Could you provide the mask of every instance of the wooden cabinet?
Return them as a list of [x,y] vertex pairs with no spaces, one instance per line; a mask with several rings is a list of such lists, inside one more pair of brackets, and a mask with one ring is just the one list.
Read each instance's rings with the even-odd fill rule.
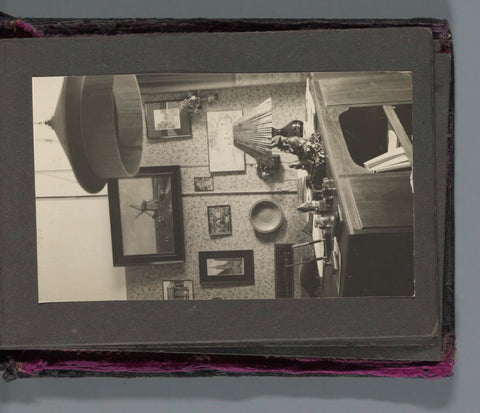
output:
[[334,199],[328,212],[334,218],[336,223],[330,234],[328,252],[337,254],[324,269],[324,279],[327,295],[354,296],[412,296],[414,292],[413,259],[413,189],[410,183],[411,169],[403,167],[392,171],[374,173],[362,164],[369,159],[389,150],[388,135],[390,130],[403,148],[404,158],[413,163],[413,148],[411,135],[411,123],[405,121],[411,113],[412,95],[411,73],[407,72],[359,72],[355,73],[312,73],[309,79],[310,90],[315,107],[315,128],[319,131],[326,151],[327,175],[334,186]]

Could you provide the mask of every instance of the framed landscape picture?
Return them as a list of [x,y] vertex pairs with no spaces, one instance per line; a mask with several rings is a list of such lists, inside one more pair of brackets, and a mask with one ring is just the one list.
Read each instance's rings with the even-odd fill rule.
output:
[[153,167],[141,168],[138,174],[132,178],[111,179],[108,183],[108,190],[114,266],[123,266],[133,264],[161,262],[177,262],[184,261],[184,242],[180,174],[180,166],[169,166],[167,167]]
[[191,123],[191,115],[181,106],[181,102],[173,101],[162,101],[160,102],[149,102],[145,103],[145,112],[147,128],[147,134],[149,139],[156,139],[160,138],[164,139],[179,138],[192,138]]
[[232,227],[231,210],[230,205],[223,205],[219,206],[211,206],[207,207],[208,213],[209,235],[213,236],[232,235]]
[[254,285],[254,255],[253,250],[234,250],[230,251],[219,251],[199,252],[199,262],[200,282],[208,284],[225,283],[238,283],[250,285]]

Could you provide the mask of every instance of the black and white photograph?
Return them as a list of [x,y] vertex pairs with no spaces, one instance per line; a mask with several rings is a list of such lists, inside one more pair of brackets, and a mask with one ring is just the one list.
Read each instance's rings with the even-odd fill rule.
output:
[[201,283],[210,285],[213,283],[217,283],[221,285],[224,283],[255,284],[254,254],[254,250],[234,250],[232,251],[203,251],[199,252],[199,270]]
[[37,240],[38,302],[153,300],[213,300],[314,299],[352,297],[415,297],[413,225],[414,221],[413,198],[415,183],[413,178],[412,73],[407,71],[298,72],[294,73],[158,73],[36,77],[32,78]]
[[183,260],[183,216],[181,212],[181,204],[180,171],[178,167],[142,167],[134,178],[127,178],[111,179],[108,184],[111,227],[114,265],[122,265],[140,262],[173,261]]
[[215,173],[240,171],[244,171],[245,167],[245,156],[243,152],[234,145],[233,126],[236,121],[242,116],[242,110],[230,110],[226,111],[208,111],[207,116],[209,163],[210,172]]
[[193,300],[194,295],[193,288],[193,280],[184,280],[182,281],[174,280],[171,281],[163,281],[164,300]]
[[194,190],[197,192],[203,192],[214,191],[214,181],[213,177],[209,176],[211,177],[194,177]]
[[244,258],[237,258],[217,259],[211,258],[213,259],[207,259],[207,277],[226,275],[230,276],[233,275],[242,275],[245,273],[244,266]]
[[190,115],[186,109],[182,107],[181,102],[175,101],[164,101],[162,102],[147,102],[144,106],[145,108],[148,137],[152,139],[191,138],[191,122]]
[[210,206],[207,208],[208,212],[209,232],[210,235],[213,236],[232,235],[232,224],[231,209],[230,205],[223,205],[221,206]]

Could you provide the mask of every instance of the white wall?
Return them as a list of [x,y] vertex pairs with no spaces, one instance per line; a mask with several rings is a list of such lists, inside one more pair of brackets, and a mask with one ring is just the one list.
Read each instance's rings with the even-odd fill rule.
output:
[[39,302],[83,301],[126,300],[125,268],[121,267],[113,268],[108,206],[108,197],[82,197],[80,198],[40,198],[36,199],[37,219],[37,246]]
[[[35,161],[38,278],[39,302],[126,300],[125,268],[113,268],[107,192],[105,188],[98,196],[93,197],[82,189],[75,179],[68,160],[53,130],[41,123],[33,125]],[[33,122],[45,122],[53,115],[63,79],[59,77],[34,78],[32,83],[33,97]]]

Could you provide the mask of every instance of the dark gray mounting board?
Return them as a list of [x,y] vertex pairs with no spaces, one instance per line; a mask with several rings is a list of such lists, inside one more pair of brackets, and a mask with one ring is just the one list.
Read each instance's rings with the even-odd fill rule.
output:
[[[267,32],[134,35],[0,40],[1,106],[0,122],[3,138],[0,143],[0,207],[3,212],[0,218],[1,272],[1,321],[0,346],[5,349],[124,348],[176,348],[182,351],[195,348],[224,350],[246,348],[245,353],[257,354],[267,345],[278,346],[277,355],[286,346],[300,350],[309,349],[317,355],[362,357],[363,346],[378,346],[380,358],[439,360],[441,344],[441,280],[439,247],[442,243],[444,208],[441,203],[445,193],[444,173],[440,166],[446,153],[446,135],[433,133],[445,117],[448,90],[435,95],[434,46],[431,31],[425,28],[364,29]],[[223,72],[350,71],[355,70],[407,70],[413,72],[415,155],[415,262],[416,298],[344,298],[338,299],[178,302],[145,301],[139,302],[37,303],[36,247],[31,91],[31,76],[78,75],[172,72]],[[446,63],[441,63],[442,77],[450,73]],[[372,357],[369,348],[364,357]],[[397,347],[403,355],[394,353]]]

